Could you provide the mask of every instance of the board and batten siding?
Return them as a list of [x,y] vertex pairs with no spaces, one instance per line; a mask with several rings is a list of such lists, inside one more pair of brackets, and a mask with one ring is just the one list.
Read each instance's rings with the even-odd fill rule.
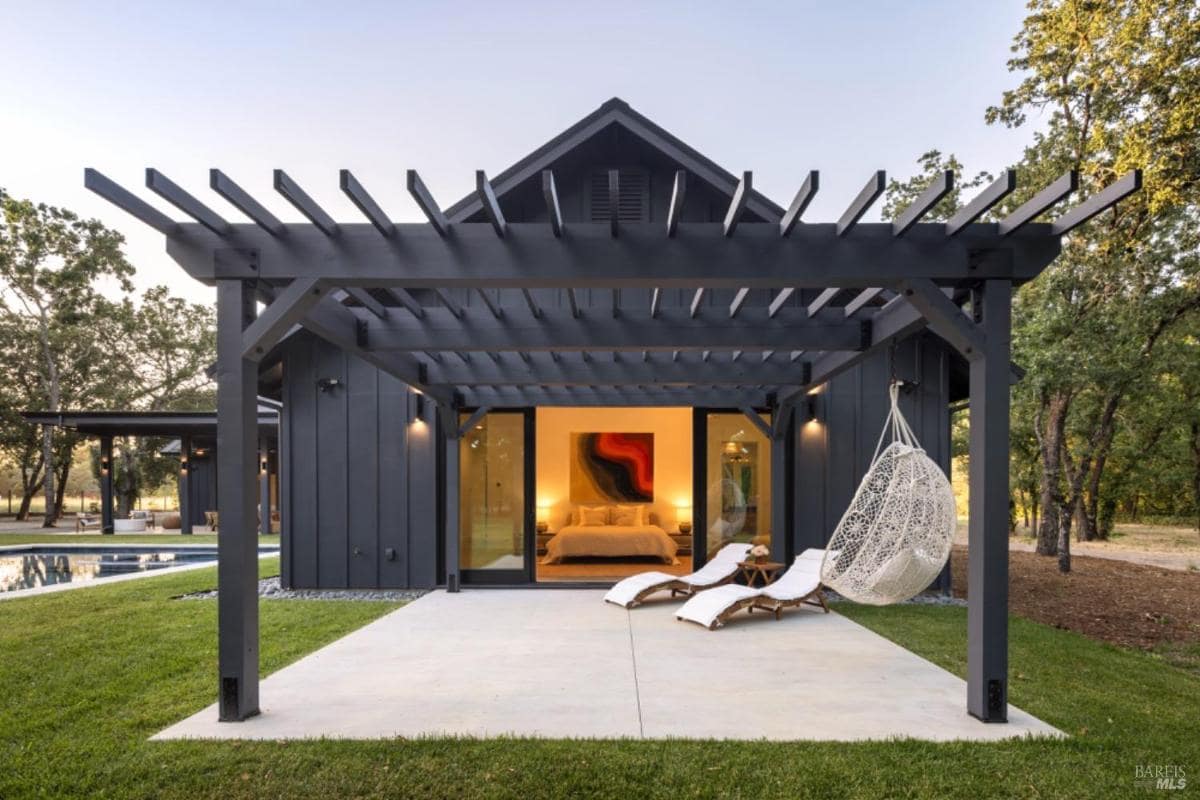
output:
[[[426,405],[426,421],[412,420],[407,385],[308,333],[298,333],[283,344],[283,409],[281,420],[282,583],[288,588],[428,588],[436,585],[438,561],[434,406]],[[336,378],[338,385],[322,391],[317,382]]]
[[[823,548],[841,519],[872,459],[889,408],[888,389],[892,367],[886,349],[862,361],[858,366],[838,375],[820,389],[815,400],[816,421],[807,421],[807,412],[802,403],[798,409],[794,429],[795,462],[792,476],[794,493],[792,546],[797,554],[807,548]],[[950,352],[939,339],[921,334],[898,344],[895,355],[896,378],[908,382],[916,381],[917,385],[900,393],[901,409],[928,455],[949,474],[951,455],[949,405]]]

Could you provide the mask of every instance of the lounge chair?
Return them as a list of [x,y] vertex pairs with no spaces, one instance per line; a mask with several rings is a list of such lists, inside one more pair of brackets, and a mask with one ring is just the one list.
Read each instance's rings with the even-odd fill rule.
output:
[[739,570],[738,563],[746,558],[751,544],[733,543],[723,547],[700,569],[688,575],[674,575],[659,571],[643,572],[624,579],[615,584],[604,597],[604,601],[632,609],[642,603],[648,596],[669,589],[672,598],[678,594],[691,595],[699,591],[731,581]]
[[808,549],[796,557],[790,568],[776,581],[762,588],[755,588],[733,584],[716,587],[694,595],[676,612],[677,619],[695,622],[712,630],[722,626],[731,617],[743,608],[751,612],[755,608],[774,612],[776,620],[780,619],[784,608],[808,604],[821,607],[828,614],[821,587],[820,572],[825,551],[820,549]]

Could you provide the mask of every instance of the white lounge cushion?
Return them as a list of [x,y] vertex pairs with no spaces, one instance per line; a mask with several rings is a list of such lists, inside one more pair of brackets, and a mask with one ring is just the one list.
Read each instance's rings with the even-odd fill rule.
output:
[[630,576],[616,583],[604,596],[604,601],[626,607],[643,591],[658,585],[666,585],[676,580],[678,576],[659,571],[649,571]]
[[804,597],[816,590],[820,585],[820,571],[825,551],[818,549],[808,549],[796,557],[793,563],[779,579],[764,588],[763,596],[781,602],[795,601]]
[[734,543],[725,546],[701,569],[688,575],[678,576],[659,571],[653,571],[636,574],[617,582],[604,596],[604,600],[627,608],[639,594],[656,586],[665,586],[675,581],[680,581],[694,588],[701,588],[714,585],[731,576],[738,569],[737,562],[745,558],[750,548],[749,544]]
[[692,621],[707,627],[711,627],[719,615],[736,603],[746,599],[757,597],[762,594],[762,590],[736,584],[726,584],[697,593],[687,600],[676,613],[677,619]]

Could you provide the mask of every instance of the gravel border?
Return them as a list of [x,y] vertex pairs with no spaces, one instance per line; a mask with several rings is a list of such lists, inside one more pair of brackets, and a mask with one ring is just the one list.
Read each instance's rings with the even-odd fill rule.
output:
[[[414,600],[426,594],[428,590],[417,589],[407,590],[289,590],[282,589],[279,576],[259,580],[258,593],[261,598],[276,600],[322,600],[351,601],[386,601],[393,602]],[[216,589],[182,595],[175,599],[191,600],[216,598],[218,594]]]

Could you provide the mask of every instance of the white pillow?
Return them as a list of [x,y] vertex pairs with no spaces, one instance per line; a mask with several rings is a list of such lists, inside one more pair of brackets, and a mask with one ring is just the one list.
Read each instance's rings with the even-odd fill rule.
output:
[[610,515],[608,506],[585,506],[580,508],[580,524],[584,526],[604,526],[609,524],[609,519]]
[[644,526],[645,505],[629,505],[619,504],[613,507],[612,518],[612,524],[620,526]]

